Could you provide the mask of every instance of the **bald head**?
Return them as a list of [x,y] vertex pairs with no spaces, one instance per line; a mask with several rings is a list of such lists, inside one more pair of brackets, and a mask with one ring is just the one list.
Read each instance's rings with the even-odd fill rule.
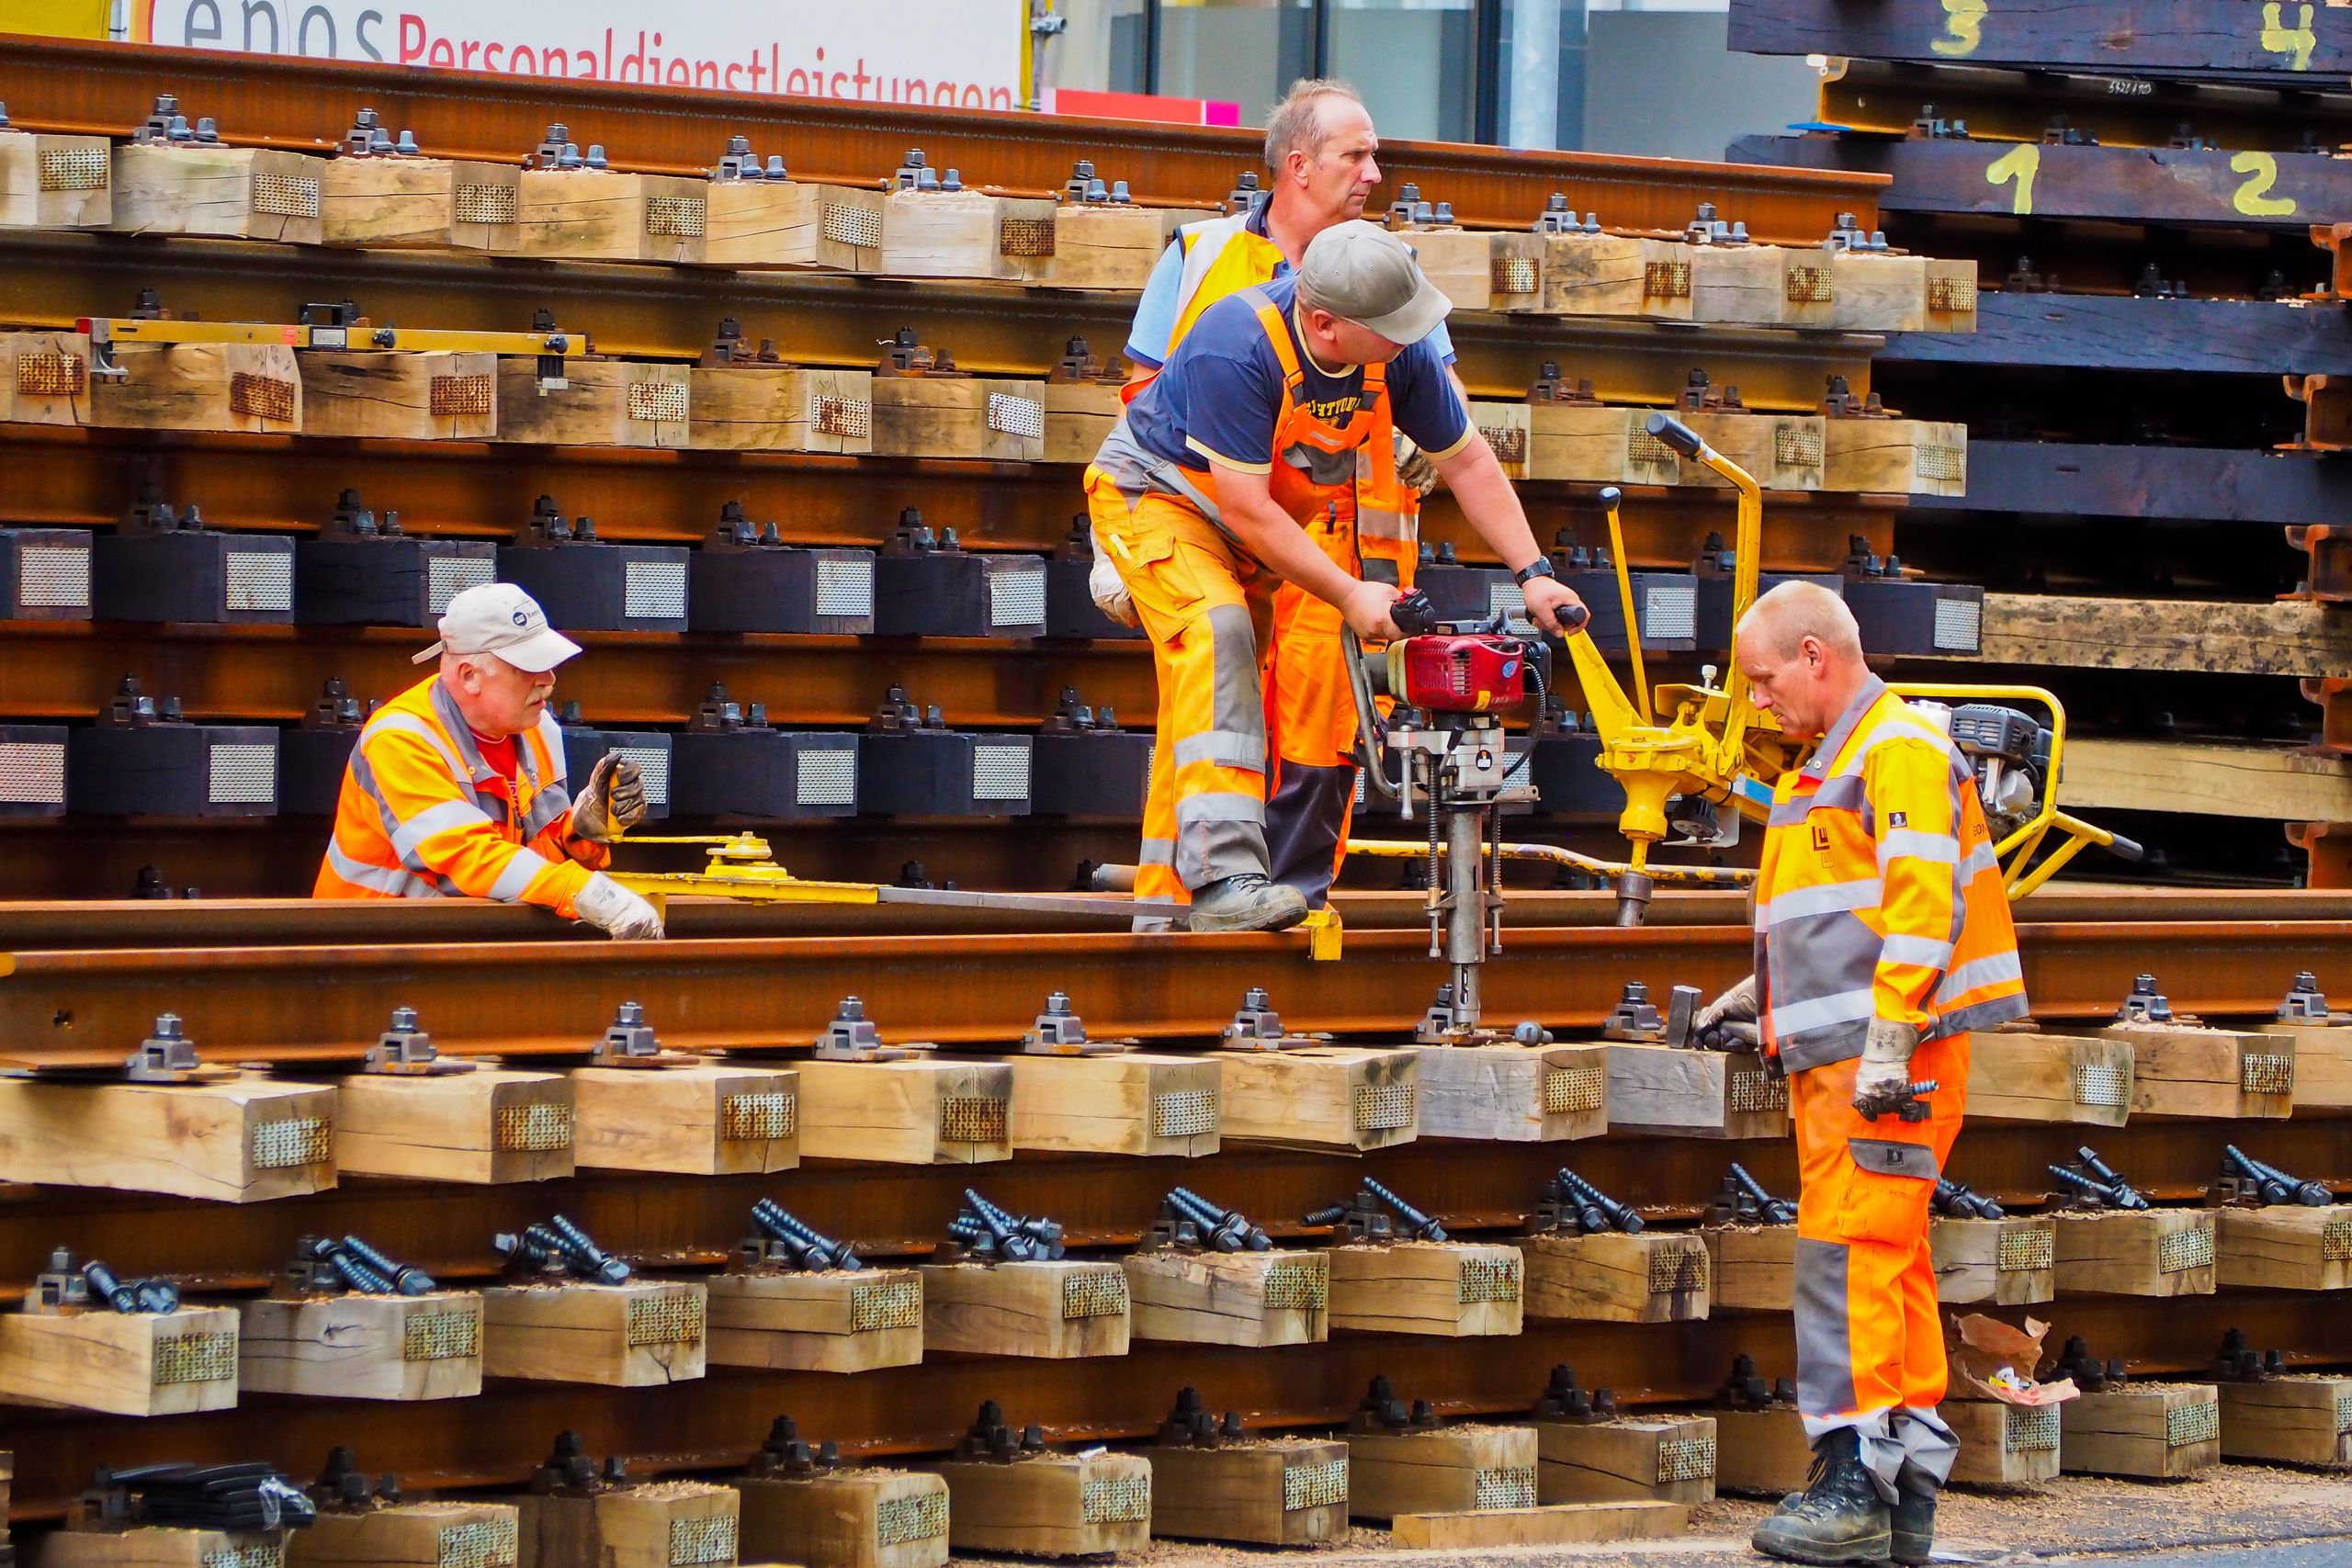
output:
[[1740,620],[1735,637],[1735,658],[1757,706],[1770,709],[1783,732],[1802,739],[1820,735],[1849,707],[1870,680],[1855,617],[1838,594],[1814,583],[1792,581],[1762,594]]
[[1839,594],[1811,581],[1795,581],[1780,584],[1759,596],[1736,628],[1736,636],[1758,637],[1762,645],[1783,658],[1794,655],[1803,640],[1811,637],[1827,650],[1858,661],[1862,658],[1858,622]]

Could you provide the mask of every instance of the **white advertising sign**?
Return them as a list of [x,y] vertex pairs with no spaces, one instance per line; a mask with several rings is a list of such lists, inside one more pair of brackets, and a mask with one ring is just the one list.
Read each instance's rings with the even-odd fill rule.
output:
[[132,40],[164,45],[546,77],[893,103],[1007,109],[1021,107],[1025,0],[132,0]]

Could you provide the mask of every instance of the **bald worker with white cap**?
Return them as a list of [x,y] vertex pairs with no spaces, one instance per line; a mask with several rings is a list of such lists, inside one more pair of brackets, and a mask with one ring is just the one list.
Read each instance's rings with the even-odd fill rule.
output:
[[1396,585],[1359,580],[1332,560],[1304,528],[1355,485],[1359,450],[1368,453],[1377,481],[1393,462],[1397,431],[1420,446],[1450,487],[1471,526],[1519,580],[1534,621],[1553,632],[1578,597],[1554,578],[1509,480],[1482,440],[1431,337],[1450,308],[1401,239],[1370,223],[1351,220],[1322,230],[1306,247],[1296,272],[1235,292],[1209,306],[1108,435],[1085,478],[1095,538],[1125,583],[1153,647],[1159,690],[1157,746],[1139,862],[1171,866],[1190,897],[1193,931],[1281,930],[1306,917],[1305,894],[1271,879],[1266,828],[1267,735],[1260,669],[1276,587],[1284,581],[1332,605],[1363,639],[1394,639]]
[[438,660],[438,672],[387,703],[364,726],[346,767],[336,819],[312,896],[322,898],[472,897],[538,905],[622,939],[662,937],[662,917],[648,901],[604,874],[612,842],[644,818],[644,786],[637,764],[610,752],[597,761],[575,798],[567,792],[562,735],[548,707],[557,667],[582,650],[549,625],[540,606],[518,586],[497,581],[455,594],[439,623],[440,639],[413,658],[417,664]]

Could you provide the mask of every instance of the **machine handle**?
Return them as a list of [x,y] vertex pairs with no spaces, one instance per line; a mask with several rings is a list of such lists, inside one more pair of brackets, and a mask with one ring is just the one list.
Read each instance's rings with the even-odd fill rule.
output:
[[1422,635],[1434,631],[1440,624],[1440,618],[1433,604],[1423,591],[1416,589],[1400,596],[1391,606],[1390,617],[1400,630],[1408,637]]
[[2112,834],[2108,847],[2110,852],[2127,861],[2136,863],[2143,860],[2145,856],[2144,847],[2135,840],[2120,834]]
[[1657,412],[1649,415],[1645,423],[1645,433],[1667,445],[1686,458],[1696,459],[1703,444],[1698,434],[1670,414]]
[[1572,636],[1584,628],[1589,620],[1589,610],[1579,604],[1566,608],[1558,616],[1565,636]]

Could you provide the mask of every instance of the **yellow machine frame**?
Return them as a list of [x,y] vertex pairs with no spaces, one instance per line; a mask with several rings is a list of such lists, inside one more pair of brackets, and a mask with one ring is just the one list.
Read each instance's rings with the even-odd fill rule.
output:
[[[1645,872],[1649,850],[1666,837],[1665,804],[1672,795],[1697,795],[1762,821],[1767,808],[1736,787],[1743,773],[1769,784],[1811,748],[1786,739],[1748,698],[1748,682],[1733,658],[1722,688],[1668,682],[1657,687],[1654,705],[1647,685],[1614,488],[1603,491],[1638,700],[1629,698],[1586,628],[1567,638],[1568,650],[1602,745],[1598,763],[1624,787],[1628,800],[1619,823],[1631,846],[1632,869]],[[2046,786],[2036,817],[1998,841],[2005,887],[2012,900],[2031,895],[2089,844],[2114,846],[2116,835],[2057,809],[2056,798],[2065,733],[2064,708],[2055,694],[2041,687],[1908,682],[1889,686],[1899,695],[1940,700],[2032,702],[2051,715],[2052,743]],[[1648,433],[1721,476],[1737,492],[1733,614],[1735,626],[1757,598],[1760,574],[1762,496],[1755,478],[1669,415],[1657,414],[1648,421]],[[2054,829],[2065,837],[2039,866],[2031,863]]]

